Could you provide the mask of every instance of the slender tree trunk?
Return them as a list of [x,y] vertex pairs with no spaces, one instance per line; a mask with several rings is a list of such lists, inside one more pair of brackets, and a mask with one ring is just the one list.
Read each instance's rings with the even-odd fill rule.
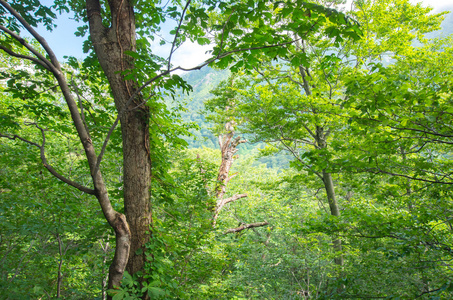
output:
[[58,242],[59,250],[59,261],[57,277],[57,293],[56,298],[60,298],[61,293],[62,275],[62,271],[61,273],[63,261],[63,248],[62,241],[59,234],[57,232],[56,237]]
[[102,268],[102,272],[101,291],[101,298],[102,300],[106,300],[107,298],[107,293],[106,289],[108,280],[108,274],[105,270],[105,265],[108,257],[108,253],[110,244],[107,240],[104,247],[103,245],[102,247],[102,242],[100,242],[101,248],[102,249],[104,254]]
[[[339,217],[340,213],[338,205],[336,199],[333,182],[331,174],[323,170],[323,180],[329,204],[330,210],[332,216]],[[338,237],[333,240],[333,247],[335,252],[340,253],[342,249],[341,241]],[[343,258],[341,254],[337,254],[335,258],[334,257],[334,262],[338,265],[343,266]]]
[[[336,198],[335,192],[334,185],[331,174],[324,169],[322,172],[322,178],[325,190],[326,190],[327,198],[329,204],[330,212],[332,216],[339,217],[340,215],[339,207]],[[316,129],[316,142],[319,148],[322,149],[326,148],[327,146],[326,140],[329,133],[325,131],[323,127],[317,126]],[[340,238],[333,238],[333,250],[337,253],[334,259],[335,264],[342,266],[343,264],[343,256],[340,254],[342,249],[341,242]]]
[[[334,186],[331,174],[324,169],[322,173],[322,178],[323,182],[326,192],[329,204],[331,215],[338,217],[340,216],[340,211],[336,199]],[[326,131],[324,127],[316,125],[316,132],[314,137],[318,148],[323,149],[327,147],[327,143],[326,139],[329,134],[329,131]],[[312,91],[308,80],[311,76],[308,69],[301,65],[299,68],[299,72],[303,81],[303,88],[307,96],[312,96]],[[340,253],[342,248],[340,239],[336,238],[337,239],[333,239],[333,247],[335,252]],[[337,256],[334,259],[335,264],[342,266],[343,264],[343,258],[341,254]],[[298,42],[296,44],[300,51],[305,52],[304,45]]]
[[[411,200],[410,197],[412,193],[411,182],[412,181],[408,178],[404,180],[406,180],[406,195],[407,195],[409,199],[408,204],[408,210],[411,214],[413,210],[413,205]],[[407,159],[406,154],[404,147],[400,147],[403,162],[406,162]]]

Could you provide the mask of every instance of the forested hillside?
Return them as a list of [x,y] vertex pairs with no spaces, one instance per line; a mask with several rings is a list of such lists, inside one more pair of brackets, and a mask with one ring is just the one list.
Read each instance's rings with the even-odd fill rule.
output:
[[[346,7],[337,1],[282,1],[278,2],[252,1],[104,1],[0,1],[0,299],[444,299],[453,299],[453,150],[453,16],[407,0],[355,1]],[[70,57],[62,64],[38,31],[51,31],[59,12],[70,11],[81,26],[75,34],[86,37],[84,61]],[[172,57],[183,43],[188,42],[214,46],[209,60],[189,70],[173,65]],[[159,58],[155,44],[167,45],[169,53]]]

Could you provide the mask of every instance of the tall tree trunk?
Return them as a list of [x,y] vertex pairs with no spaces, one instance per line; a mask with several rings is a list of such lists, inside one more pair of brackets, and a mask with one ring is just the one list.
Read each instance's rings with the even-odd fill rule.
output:
[[[324,169],[323,168],[322,175],[322,179],[326,192],[330,210],[331,216],[339,217],[340,215],[339,207],[336,198],[335,192],[334,185],[331,174]],[[326,140],[329,132],[324,130],[324,128],[320,126],[316,126],[316,140],[317,146],[321,149],[327,148],[327,144]],[[340,238],[333,238],[333,249],[337,253],[334,259],[335,264],[342,266],[343,264],[343,256],[340,254],[342,249],[341,242]]]
[[[331,174],[323,170],[323,180],[329,204],[330,210],[332,216],[339,217],[340,213],[335,194],[334,186]],[[333,247],[335,252],[340,253],[342,249],[341,242],[340,238],[333,238]],[[343,257],[341,254],[337,254],[334,259],[335,264],[342,266],[343,264]]]
[[[331,174],[324,169],[322,173],[322,178],[323,182],[326,192],[330,209],[331,215],[338,217],[340,216],[340,211],[336,199],[334,186]],[[327,142],[326,140],[329,133],[328,129],[327,132],[324,127],[317,125],[315,134],[314,138],[319,149],[323,149],[327,147]],[[303,81],[303,88],[307,96],[312,96],[312,87],[310,86],[309,79],[312,79],[308,69],[301,65],[299,68],[299,72],[301,77]],[[340,253],[342,248],[341,245],[341,240],[337,238],[333,239],[333,247],[335,252]],[[334,262],[338,265],[343,266],[343,258],[341,254],[340,254],[334,258]],[[305,52],[305,46],[299,42],[296,42],[296,47],[301,51]]]
[[59,256],[59,260],[57,276],[57,291],[56,298],[60,298],[61,294],[61,288],[63,275],[62,277],[63,254],[63,246],[61,238],[58,232],[56,234],[56,238],[58,242]]
[[110,84],[116,107],[120,117],[122,134],[123,152],[124,205],[126,218],[130,231],[130,251],[126,269],[131,275],[144,269],[144,254],[135,254],[149,239],[149,227],[151,223],[150,192],[151,164],[149,149],[149,130],[148,126],[149,110],[145,105],[138,105],[144,101],[141,95],[137,95],[133,100],[129,101],[138,85],[132,81],[124,79],[124,71],[134,69],[134,62],[131,56],[126,55],[124,51],[136,51],[136,45],[135,18],[132,4],[127,0],[108,0],[111,14],[111,28],[106,28],[102,22],[100,4],[98,0],[87,0],[87,11],[91,37],[99,61]]

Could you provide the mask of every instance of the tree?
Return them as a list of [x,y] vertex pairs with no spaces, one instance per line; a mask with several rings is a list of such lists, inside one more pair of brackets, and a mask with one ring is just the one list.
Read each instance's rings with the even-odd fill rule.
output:
[[[18,129],[14,127],[21,118],[12,119],[7,111],[3,116],[6,121],[1,137],[20,140],[39,149],[44,167],[61,181],[85,193],[96,197],[106,219],[115,232],[116,238],[115,256],[109,270],[109,289],[119,285],[125,269],[132,275],[143,271],[146,260],[144,246],[149,240],[152,217],[150,202],[150,189],[152,180],[160,180],[164,177],[165,155],[169,144],[179,143],[178,136],[183,130],[172,125],[168,111],[159,99],[159,94],[174,91],[174,87],[182,87],[185,92],[190,88],[176,75],[170,73],[184,68],[171,66],[172,55],[179,45],[188,38],[201,44],[210,43],[205,37],[209,18],[203,7],[188,0],[184,6],[173,5],[161,7],[159,3],[124,1],[59,1],[48,7],[36,1],[15,1],[10,3],[1,0],[2,34],[0,49],[7,55],[31,62],[34,67],[24,67],[22,74],[32,74],[39,79],[32,84],[19,84],[19,79],[26,80],[23,76],[10,74],[11,96],[17,98],[24,96],[23,100],[37,101],[38,107],[43,108],[36,93],[41,94],[49,87],[58,87],[67,107],[63,109],[56,99],[46,107],[69,112],[72,124],[83,148],[92,187],[78,183],[57,171],[47,160],[45,138],[48,129],[38,123],[36,129],[41,134],[42,142],[35,142],[36,138],[27,139],[19,135]],[[234,2],[230,4],[207,1],[210,10],[219,12],[219,22],[214,29],[219,45],[213,50],[213,58],[193,69],[198,69],[217,60],[224,65],[229,62],[229,55],[235,53],[246,53],[249,58],[262,50],[273,57],[276,53],[274,49],[285,52],[285,46],[294,42],[293,38],[270,27],[285,17],[280,13],[266,25],[261,20],[262,13],[268,15],[276,8],[261,1],[244,4]],[[83,35],[89,32],[90,39],[85,43],[85,49],[92,51],[82,65],[70,58],[68,66],[61,66],[47,41],[33,28],[38,24],[43,24],[48,31],[52,29],[56,11],[66,11],[73,10],[77,19],[87,24],[79,28],[78,34]],[[112,205],[111,193],[105,181],[106,175],[101,167],[109,140],[114,138],[117,123],[121,123],[121,136],[115,139],[121,143],[122,155],[122,195],[124,202],[124,214]],[[86,73],[85,80],[93,79],[108,87],[108,93],[92,86],[89,100],[95,102],[94,109],[116,112],[116,119],[107,130],[95,130],[85,116],[81,91],[83,87],[69,84],[69,73],[77,77],[77,72]],[[327,13],[331,19],[338,20],[339,34],[351,32],[349,21],[340,13],[302,2],[285,4],[286,11],[310,10],[317,13],[316,19],[308,15],[290,20],[286,25],[297,26],[304,24],[300,29],[310,31],[319,28],[316,24],[324,22],[322,15]],[[170,17],[178,19],[168,59],[159,58],[151,52],[149,40],[159,29],[160,24]],[[242,24],[249,22],[259,22],[259,29],[246,33],[234,31],[237,20]],[[246,35],[242,44],[232,47],[234,40],[227,44],[230,35]],[[20,36],[20,30],[26,30],[36,42],[30,42]],[[21,94],[18,89],[28,85],[27,93]],[[114,104],[114,110],[111,102],[101,99],[110,97]],[[306,25],[314,21],[313,27]],[[50,127],[50,123],[42,122]]]
[[[404,1],[356,1],[348,14],[360,23],[363,36],[359,39],[355,31],[347,35],[350,39],[344,39],[335,35],[336,27],[324,22],[326,35],[309,34],[301,36],[298,31],[289,29],[292,35],[301,39],[289,47],[289,51],[275,60],[262,59],[262,64],[254,67],[254,73],[248,68],[242,69],[244,76],[237,76],[222,84],[213,92],[216,97],[206,103],[207,109],[217,115],[213,118],[222,119],[233,117],[241,124],[244,132],[253,136],[253,141],[263,141],[271,145],[266,151],[270,154],[280,151],[286,151],[294,157],[293,166],[317,178],[324,190],[330,213],[339,223],[340,209],[337,199],[334,176],[348,171],[355,161],[351,143],[357,139],[352,133],[354,129],[350,122],[357,113],[354,106],[343,105],[353,100],[349,97],[356,93],[361,94],[361,89],[359,85],[352,86],[350,79],[359,74],[375,71],[374,62],[381,60],[388,64],[393,59],[404,56],[414,50],[411,44],[415,38],[424,42],[423,34],[438,29],[443,14],[429,15],[430,9]],[[342,265],[340,230],[330,219],[325,219],[333,226],[328,232],[333,235],[334,250],[337,254],[334,260],[336,264]],[[365,149],[372,143],[365,138],[360,148]],[[375,85],[373,90],[369,90],[368,99],[377,90]],[[390,81],[386,81],[380,88],[385,90]],[[374,101],[364,102],[373,107]],[[225,108],[229,108],[230,113],[224,114]],[[374,79],[366,82],[373,86]],[[320,2],[325,5],[336,2]],[[345,93],[347,87],[349,92]]]

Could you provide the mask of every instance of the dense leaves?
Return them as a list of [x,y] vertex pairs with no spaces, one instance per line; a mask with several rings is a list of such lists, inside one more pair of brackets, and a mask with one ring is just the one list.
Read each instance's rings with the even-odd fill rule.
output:
[[[122,110],[89,38],[85,43],[86,59],[82,62],[69,57],[61,70],[73,96],[90,142],[104,156],[100,165],[112,208],[120,215],[125,212],[124,203],[124,148],[124,119],[114,128],[123,113],[140,110],[147,139],[138,140],[146,149],[152,168],[150,179],[151,226],[145,226],[147,242],[130,255],[145,257],[142,269],[132,274],[125,272],[120,283],[107,291],[108,266],[114,259],[115,235],[92,195],[93,173],[71,117],[71,111],[62,99],[57,78],[48,71],[56,64],[42,42],[16,39],[9,31],[22,34],[27,27],[0,5],[0,45],[2,60],[0,74],[0,200],[0,297],[7,299],[37,298],[104,299],[108,294],[114,299],[340,299],[352,298],[423,299],[449,299],[453,296],[452,249],[452,129],[453,49],[451,37],[429,41],[424,34],[439,29],[443,13],[434,15],[429,8],[403,0],[355,1],[350,12],[343,10],[337,1],[310,3],[302,1],[207,1],[190,2],[135,1],[136,46],[121,55],[130,66],[117,73],[135,89],[142,88],[130,111]],[[81,23],[76,35],[89,37],[89,13],[82,1],[55,1],[47,7],[38,1],[12,1],[8,2],[32,27],[40,24],[51,31],[57,13],[70,10]],[[229,73],[208,69],[181,76],[175,73],[172,57],[184,41],[213,46],[212,58],[202,65],[230,69],[232,75],[211,91]],[[226,133],[244,136],[253,143],[242,143],[226,182],[216,182],[222,157],[217,148],[218,136]],[[227,187],[224,199],[241,193],[248,196],[225,205],[214,223],[215,191],[221,183]],[[106,30],[117,27],[108,3],[102,0],[99,15]],[[168,56],[157,56],[156,43],[169,46]],[[242,228],[260,220],[265,226]],[[48,170],[66,178],[57,181]],[[87,187],[83,190],[68,181]]]

